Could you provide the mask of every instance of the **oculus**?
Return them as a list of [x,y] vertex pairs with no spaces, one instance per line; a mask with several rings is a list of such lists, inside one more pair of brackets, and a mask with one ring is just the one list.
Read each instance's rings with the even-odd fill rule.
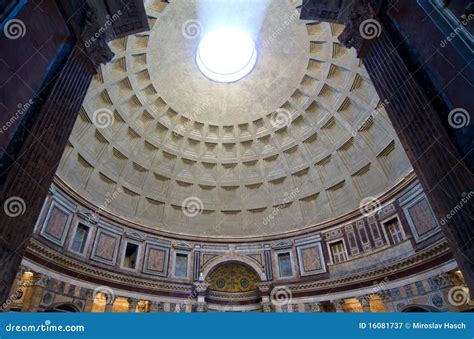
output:
[[234,82],[241,79],[251,72],[255,65],[257,60],[257,53],[254,42],[250,36],[244,31],[240,29],[231,27],[226,27],[207,33],[200,42],[196,56],[196,61],[199,69],[206,77],[214,81],[221,82]]

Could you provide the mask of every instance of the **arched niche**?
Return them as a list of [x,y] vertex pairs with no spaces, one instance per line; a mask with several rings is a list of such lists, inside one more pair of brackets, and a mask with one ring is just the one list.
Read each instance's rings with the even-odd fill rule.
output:
[[249,266],[243,263],[235,261],[230,261],[217,266],[212,270],[211,270],[206,278],[210,285],[209,288],[214,291],[225,293],[244,293],[254,291],[256,291],[256,284],[261,281],[261,280],[256,271]]
[[206,281],[209,287],[206,297],[207,306],[209,310],[224,312],[229,312],[256,311],[261,310],[261,298],[258,293],[257,286],[262,280],[260,276],[262,273],[260,269],[254,269],[255,265],[251,265],[242,260],[236,260],[235,257],[230,260],[219,260],[210,265],[206,271]]

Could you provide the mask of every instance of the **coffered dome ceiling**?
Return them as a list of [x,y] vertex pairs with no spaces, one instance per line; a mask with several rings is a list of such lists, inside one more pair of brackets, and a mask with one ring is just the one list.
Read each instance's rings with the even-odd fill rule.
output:
[[256,45],[258,53],[257,65],[245,78],[233,83],[220,83],[209,80],[199,70],[194,59],[199,40],[199,24],[194,1],[177,0],[166,3],[155,0],[146,2],[150,32],[113,41],[110,45],[115,54],[113,62],[101,68],[91,85],[58,171],[59,178],[85,199],[119,217],[155,230],[183,235],[234,238],[274,235],[300,229],[332,219],[357,209],[361,200],[369,196],[379,196],[395,185],[410,171],[410,165],[365,69],[353,50],[347,50],[336,40],[343,27],[327,23],[306,22],[298,19],[299,1],[271,1]]

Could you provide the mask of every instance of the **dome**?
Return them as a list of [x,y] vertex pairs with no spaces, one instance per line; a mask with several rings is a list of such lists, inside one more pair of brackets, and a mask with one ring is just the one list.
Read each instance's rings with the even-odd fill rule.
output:
[[268,237],[301,231],[358,210],[362,200],[379,197],[389,191],[410,172],[411,166],[397,137],[362,62],[357,57],[355,51],[347,49],[336,39],[344,27],[336,24],[300,20],[296,3],[271,1],[255,44],[256,57],[255,65],[248,74],[233,82],[214,81],[200,71],[195,55],[205,34],[194,3],[188,0],[146,5],[150,31],[116,40],[110,44],[115,56],[111,63],[101,67],[90,87],[57,173],[58,181],[85,200],[110,215],[144,229],[186,237],[223,239]]

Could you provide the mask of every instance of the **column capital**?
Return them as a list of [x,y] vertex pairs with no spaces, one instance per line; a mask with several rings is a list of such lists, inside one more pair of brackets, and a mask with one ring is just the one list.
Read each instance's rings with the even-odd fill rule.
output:
[[392,300],[391,291],[389,290],[382,290],[377,293],[380,297],[381,297],[382,301],[387,302]]
[[370,312],[370,301],[371,295],[362,295],[355,298],[360,302],[363,312]]
[[154,301],[150,301],[149,304],[149,311],[152,312],[158,312],[159,306],[159,302]]
[[129,312],[135,312],[138,304],[139,300],[134,298],[129,297],[127,299],[129,306]]
[[334,306],[337,313],[338,312],[344,312],[343,307],[344,303],[344,299],[334,299],[330,301]]
[[445,272],[438,275],[431,278],[431,279],[438,288],[442,288],[446,287],[455,286],[463,283],[456,275],[451,272]]
[[359,295],[361,296],[357,296],[356,298],[362,306],[363,305],[368,305],[370,300],[371,295]]
[[301,15],[301,19],[326,21],[345,25],[345,30],[338,36],[339,40],[348,48],[354,47],[357,51],[359,57],[364,56],[370,47],[371,43],[377,39],[382,32],[382,27],[378,19],[378,16],[382,6],[383,0],[330,0],[322,1],[304,0]]
[[311,312],[321,312],[321,304],[318,302],[314,302],[310,304],[310,308]]
[[114,295],[105,293],[103,293],[105,297],[106,301],[107,306],[108,305],[112,305],[114,304],[118,297]]
[[105,294],[106,302],[105,312],[112,312],[113,306],[117,298],[115,295],[109,295]]
[[137,304],[139,301],[140,300],[135,298],[129,297],[127,299],[128,303],[132,303]]
[[377,18],[382,4],[382,0],[367,0],[361,1],[345,0],[344,6],[346,6],[340,14],[338,20],[345,25],[345,28],[338,38],[347,48],[355,48],[359,57],[363,57],[367,52],[372,42],[380,36],[382,32],[382,26],[380,22]]
[[150,312],[164,312],[164,306],[162,302],[154,301],[150,301]]
[[22,278],[24,273],[28,271],[29,271],[26,267],[22,265],[18,270],[17,273],[16,277],[17,279],[21,279]]
[[33,285],[36,286],[46,287],[48,283],[51,278],[47,275],[42,273],[34,273]]
[[95,67],[108,62],[115,56],[108,45],[109,41],[123,36],[141,32],[149,29],[145,10],[143,4],[138,0],[129,0],[126,5],[118,1],[110,2],[107,7],[101,1],[87,1],[85,6],[80,9],[83,11],[85,19],[82,25],[75,25],[73,20],[72,28],[79,31],[83,49]]
[[95,299],[95,295],[96,295],[95,291],[90,289],[87,289],[85,293],[85,298],[88,299]]

